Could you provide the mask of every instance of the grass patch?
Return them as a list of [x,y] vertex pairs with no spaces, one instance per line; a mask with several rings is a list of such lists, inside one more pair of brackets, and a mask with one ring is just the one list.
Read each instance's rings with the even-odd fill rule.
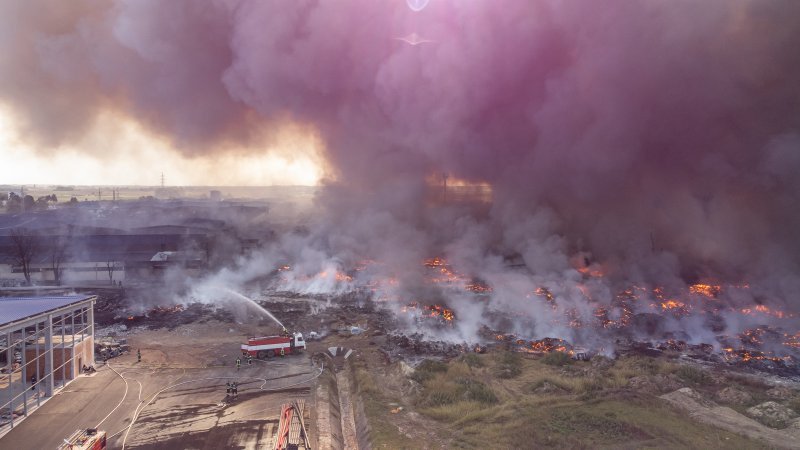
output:
[[526,384],[523,390],[527,393],[535,393],[540,389],[544,388],[546,390],[548,384],[555,387],[563,390],[569,393],[579,391],[581,379],[544,376]]
[[603,390],[606,386],[603,379],[597,378],[581,378],[578,383],[578,392],[582,394],[594,394]]
[[356,390],[360,393],[365,394],[373,394],[378,393],[378,388],[371,374],[363,367],[355,365],[350,366],[353,370],[354,376],[353,378]]
[[616,415],[612,412],[608,414],[598,411],[585,410],[569,408],[562,408],[552,412],[546,425],[551,430],[563,435],[568,435],[576,433],[592,435],[596,441],[612,443],[621,441],[636,435],[649,436],[632,424],[625,421],[618,420]]
[[[627,379],[612,376],[596,377],[563,377],[551,374],[536,379],[524,385],[523,392],[530,394],[559,394],[558,389],[562,390],[566,393],[579,395],[584,400],[593,398],[603,391],[610,389],[617,389],[623,387],[627,384]],[[548,389],[548,384],[556,388],[557,389]]]
[[542,363],[553,366],[564,366],[572,363],[572,358],[566,353],[558,351],[554,351],[546,354],[541,360]]
[[477,380],[466,378],[461,378],[456,380],[456,383],[464,388],[463,396],[469,401],[474,401],[486,404],[494,404],[498,402],[498,398],[490,388],[485,384]]
[[369,372],[363,362],[355,362],[351,361],[351,369],[353,373],[354,388],[362,402],[369,427],[369,438],[374,448],[407,449],[414,449],[418,447],[415,442],[400,432],[398,428],[391,422],[387,404],[391,403],[393,399],[387,399],[382,393],[374,379],[373,375]]
[[691,366],[684,365],[677,369],[675,373],[678,377],[685,381],[693,383],[697,385],[706,385],[712,382],[711,378],[704,370]]
[[522,373],[522,358],[520,354],[516,352],[505,351],[498,354],[496,358],[495,370],[495,374],[498,378],[505,379],[515,378]]
[[755,389],[761,391],[767,390],[770,386],[766,384],[763,380],[757,377],[749,375],[744,374],[732,373],[728,373],[724,376],[730,381],[740,385],[740,386]]
[[450,363],[446,372],[448,378],[452,379],[468,377],[472,376],[472,370],[466,363],[455,361]]
[[642,356],[621,358],[615,362],[609,371],[619,377],[630,378],[641,375],[649,375],[651,376],[660,374],[667,375],[675,372],[680,366],[675,364],[654,358]]
[[795,411],[796,413],[800,414],[800,397],[795,397],[789,401],[786,406],[791,409]]
[[436,374],[446,372],[448,369],[448,365],[441,361],[426,359],[416,367],[414,372],[411,376],[412,379],[420,383],[422,383],[434,377]]
[[523,397],[487,407],[477,402],[459,402],[449,406],[426,409],[425,414],[433,419],[447,423],[455,433],[452,448],[488,448],[507,449],[530,448],[760,448],[766,447],[731,433],[698,423],[648,398],[618,400],[611,398],[602,398],[586,402],[548,398],[542,402],[532,402]]
[[[507,352],[481,357],[486,366],[475,366],[465,357],[449,362],[447,370],[439,370],[423,384],[417,403],[419,412],[440,424],[452,439],[448,444],[449,448],[490,448],[505,449],[528,448],[765,448],[757,442],[696,422],[648,395],[622,389],[631,376],[674,373],[681,367],[677,364],[640,357],[615,362],[613,366],[595,369],[589,373],[579,370],[565,370],[564,366],[546,364],[540,359],[527,359],[516,353]],[[547,384],[557,388],[536,391]],[[518,371],[517,375],[509,377],[504,373]],[[566,369],[582,366],[574,363]]]
[[479,402],[471,401],[461,401],[452,404],[435,406],[426,408],[423,411],[426,415],[436,420],[454,424],[462,424],[474,421],[480,421],[485,420],[494,416],[495,412],[486,408],[486,405]]
[[440,375],[424,383],[424,390],[418,402],[420,406],[429,408],[450,405],[460,402],[475,402],[485,404],[493,404],[498,402],[498,398],[488,385],[482,382],[469,377],[450,377],[448,373],[447,375]]
[[402,434],[396,426],[388,419],[385,404],[374,397],[368,396],[361,396],[364,406],[364,411],[369,423],[370,428],[370,432],[369,436],[374,448],[401,449],[414,449],[419,447],[413,440]]
[[478,354],[474,353],[469,353],[461,356],[461,361],[468,365],[469,367],[474,368],[480,368],[485,367],[485,363]]
[[434,407],[452,404],[460,400],[461,396],[461,390],[457,384],[440,377],[435,378],[424,383],[425,390],[421,398],[420,405],[426,407]]

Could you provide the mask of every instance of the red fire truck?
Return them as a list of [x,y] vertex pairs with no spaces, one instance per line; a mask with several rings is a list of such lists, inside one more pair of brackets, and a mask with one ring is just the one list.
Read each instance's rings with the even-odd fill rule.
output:
[[89,428],[76,431],[58,447],[58,450],[101,450],[106,448],[106,431],[99,431],[93,428]]
[[305,350],[306,346],[302,333],[297,333],[291,334],[287,334],[249,338],[247,343],[241,345],[242,355],[249,355],[256,358],[261,359],[297,352]]

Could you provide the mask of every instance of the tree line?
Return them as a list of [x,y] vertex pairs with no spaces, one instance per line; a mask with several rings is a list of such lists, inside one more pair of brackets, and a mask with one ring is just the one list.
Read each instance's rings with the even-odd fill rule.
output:
[[[14,192],[10,192],[7,197],[6,204],[6,212],[10,213],[27,212],[47,209],[52,204],[58,203],[57,195],[53,194],[38,197],[37,199],[30,195],[20,195]],[[73,196],[67,204],[70,205],[76,205],[79,201]]]
[[[24,228],[15,228],[11,230],[12,254],[13,265],[20,268],[24,276],[26,285],[32,286],[31,274],[36,260],[46,259],[48,268],[53,272],[55,285],[61,285],[63,280],[64,266],[72,257],[69,244],[71,235],[63,236],[43,236]],[[113,284],[114,271],[121,270],[117,261],[108,260],[105,265],[104,270],[108,272],[109,283]]]

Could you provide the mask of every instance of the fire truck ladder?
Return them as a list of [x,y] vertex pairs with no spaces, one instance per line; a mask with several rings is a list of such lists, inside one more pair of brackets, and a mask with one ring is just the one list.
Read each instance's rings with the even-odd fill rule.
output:
[[310,442],[303,418],[303,414],[305,403],[304,399],[290,403],[282,405],[280,419],[278,427],[278,433],[275,439],[274,450],[311,450]]

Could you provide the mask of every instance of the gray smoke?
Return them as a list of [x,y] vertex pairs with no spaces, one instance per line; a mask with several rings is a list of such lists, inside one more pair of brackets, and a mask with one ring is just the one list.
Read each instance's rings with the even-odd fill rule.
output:
[[[494,290],[487,308],[524,316],[516,324],[526,335],[571,334],[573,328],[551,324],[567,310],[588,321],[599,304],[611,307],[617,292],[633,284],[685,293],[688,284],[706,280],[750,288],[725,290],[719,299],[732,311],[754,303],[796,312],[800,247],[797,172],[800,167],[800,52],[800,3],[790,0],[727,0],[651,2],[595,1],[435,1],[416,12],[402,1],[105,1],[9,1],[0,5],[0,95],[43,149],[78,138],[103,111],[114,111],[141,122],[188,154],[212,154],[234,144],[257,151],[275,124],[288,121],[314,129],[324,140],[329,181],[318,199],[321,215],[308,236],[288,238],[273,251],[303,271],[298,280],[333,264],[345,270],[365,258],[380,261],[380,275],[399,281],[392,295],[446,297],[469,316],[478,316],[473,301],[440,289],[438,295],[425,291],[423,259],[440,254],[460,271],[488,282]],[[443,203],[429,181],[444,172],[456,179],[491,185],[492,204]],[[557,312],[525,297],[544,285],[556,296]],[[705,335],[708,328],[702,321],[676,320],[666,326]],[[395,39],[415,32],[432,42],[411,46]],[[580,274],[585,267],[605,273],[601,279]],[[788,317],[789,328],[797,330],[797,318]],[[650,291],[641,303],[657,302]]]

